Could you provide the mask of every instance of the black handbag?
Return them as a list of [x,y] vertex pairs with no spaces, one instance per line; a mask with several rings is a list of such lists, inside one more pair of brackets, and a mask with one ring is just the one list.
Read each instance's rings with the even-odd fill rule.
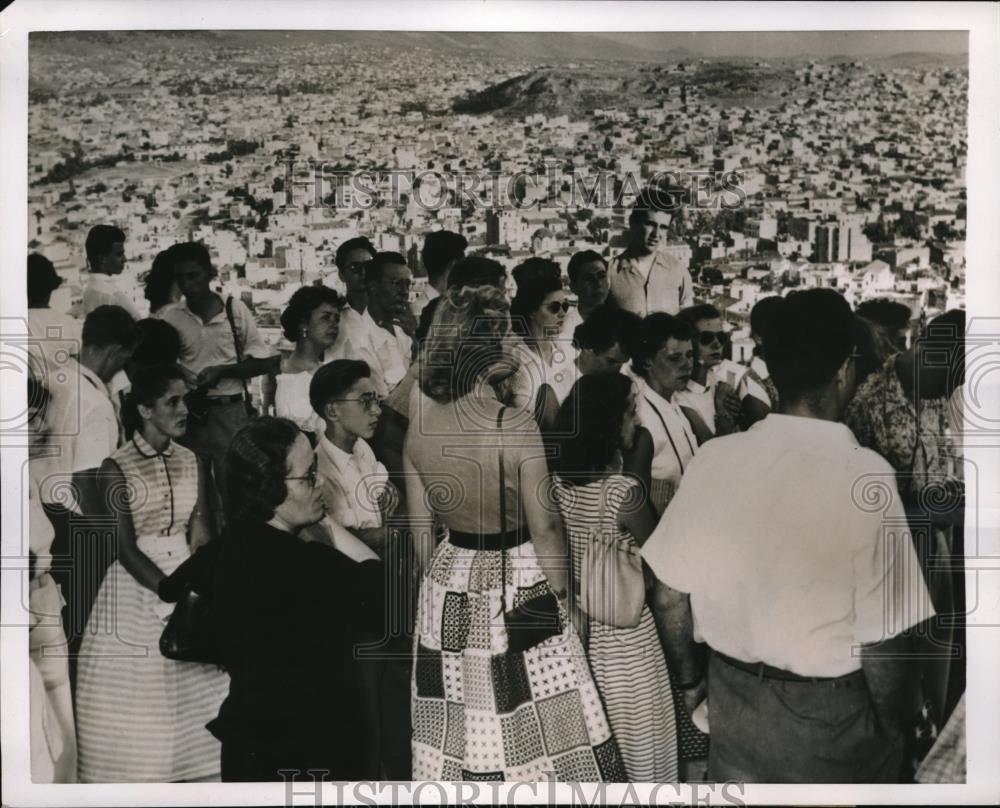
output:
[[159,648],[163,657],[176,661],[212,664],[222,667],[213,621],[213,613],[211,601],[188,589],[178,602],[160,637]]
[[[546,584],[544,593],[529,597],[520,603],[511,611],[506,610],[507,551],[505,547],[501,552],[502,600],[503,617],[508,638],[508,652],[518,653],[527,651],[553,636],[560,634],[563,629],[556,596]],[[506,499],[502,423],[503,414],[506,408],[502,408],[497,417],[497,424],[499,440],[499,469],[501,533],[507,535],[506,512]]]

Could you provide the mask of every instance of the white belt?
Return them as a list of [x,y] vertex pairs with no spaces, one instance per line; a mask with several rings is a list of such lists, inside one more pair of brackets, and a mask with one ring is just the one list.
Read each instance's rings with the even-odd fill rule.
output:
[[180,533],[169,535],[150,535],[138,537],[137,548],[151,558],[160,558],[185,557],[190,554],[185,534]]

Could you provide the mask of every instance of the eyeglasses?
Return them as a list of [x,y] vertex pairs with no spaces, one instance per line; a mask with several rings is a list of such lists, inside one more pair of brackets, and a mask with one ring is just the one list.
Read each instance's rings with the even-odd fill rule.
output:
[[714,342],[718,342],[720,345],[725,343],[729,340],[729,336],[728,332],[722,331],[715,332],[711,331],[701,331],[699,334],[699,341],[701,345],[706,347],[710,345]]
[[314,460],[313,464],[307,474],[303,476],[294,476],[286,477],[285,480],[305,480],[309,482],[310,487],[315,487],[318,477],[318,470],[316,461]]
[[356,398],[332,399],[330,401],[339,402],[359,402],[368,410],[374,410],[380,407],[384,399],[374,392],[370,392],[362,395]]
[[567,299],[560,301],[553,301],[545,304],[544,308],[551,314],[556,314],[560,311],[567,312],[573,304]]

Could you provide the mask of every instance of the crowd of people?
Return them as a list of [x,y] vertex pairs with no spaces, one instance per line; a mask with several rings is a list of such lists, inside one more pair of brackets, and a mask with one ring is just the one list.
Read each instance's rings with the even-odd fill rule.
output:
[[[267,345],[247,304],[219,292],[210,253],[201,243],[180,243],[159,254],[144,279],[151,316],[141,319],[118,285],[127,234],[100,224],[88,234],[83,326],[47,307],[61,279],[43,255],[27,259],[32,371],[29,381],[32,775],[35,782],[271,781],[318,772],[331,779],[578,781],[910,782],[938,731],[964,720],[961,404],[965,314],[950,310],[925,324],[892,300],[865,301],[855,312],[834,288],[812,288],[762,298],[751,311],[752,359],[735,361],[725,311],[695,299],[691,274],[662,249],[675,210],[654,193],[643,193],[630,214],[627,248],[610,261],[590,250],[574,254],[567,267],[535,256],[513,268],[516,293],[508,300],[506,269],[446,230],[427,234],[421,256],[429,278],[426,293],[414,301],[406,258],[356,237],[340,245],[334,259],[346,294],[318,284],[296,289],[281,316],[284,350]],[[177,611],[198,599],[211,657],[195,661],[163,656],[159,639]]]

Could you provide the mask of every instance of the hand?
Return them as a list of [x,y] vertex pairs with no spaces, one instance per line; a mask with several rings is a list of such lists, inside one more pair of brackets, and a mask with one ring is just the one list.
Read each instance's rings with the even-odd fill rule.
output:
[[589,618],[583,610],[578,605],[573,598],[568,598],[562,601],[568,613],[570,622],[580,638],[582,644],[585,651],[589,649]]
[[685,708],[690,716],[698,706],[707,696],[708,692],[706,679],[704,677],[693,687],[682,691],[683,699]]
[[198,387],[204,387],[211,388],[216,386],[222,377],[223,366],[210,366],[203,369],[198,375],[196,381]]
[[167,622],[173,613],[177,604],[173,603],[168,603],[158,599],[154,603],[152,608],[158,619],[165,623]]
[[184,381],[188,388],[192,389],[198,387],[198,376],[185,367],[179,366]]
[[714,396],[715,406],[717,412],[725,412],[730,418],[735,419],[739,417],[741,410],[741,403],[738,395],[736,391],[732,386],[725,382],[719,381],[715,387]]
[[399,326],[407,336],[413,338],[418,326],[418,319],[408,304],[405,308],[399,311],[394,319],[394,324]]

